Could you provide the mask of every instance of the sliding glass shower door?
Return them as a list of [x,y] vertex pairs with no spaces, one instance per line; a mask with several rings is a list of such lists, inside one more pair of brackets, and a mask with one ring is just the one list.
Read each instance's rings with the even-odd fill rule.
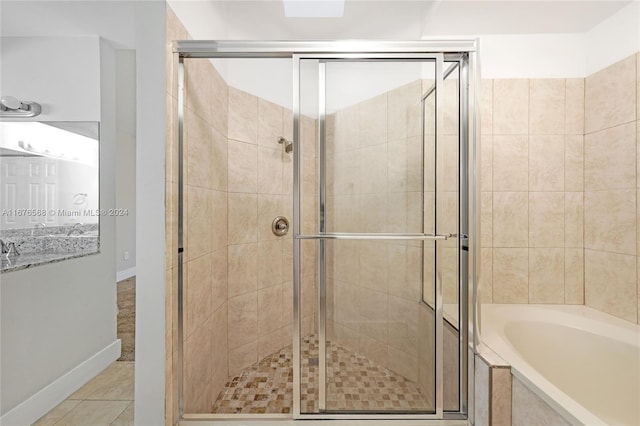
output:
[[340,417],[356,415],[361,418],[397,416],[407,418],[444,418],[447,412],[464,412],[466,359],[466,335],[458,323],[466,324],[466,310],[460,310],[460,282],[466,282],[466,188],[461,187],[461,174],[466,168],[466,140],[461,140],[461,92],[467,91],[460,68],[466,58],[435,54],[391,54],[354,55],[302,55],[293,57],[297,71],[294,128],[297,143],[294,152],[294,335],[294,412],[303,417]]

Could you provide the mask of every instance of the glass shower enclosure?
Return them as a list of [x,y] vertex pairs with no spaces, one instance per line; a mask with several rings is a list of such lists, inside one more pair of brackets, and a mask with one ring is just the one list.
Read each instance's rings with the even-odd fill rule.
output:
[[[475,320],[474,288],[477,264],[476,173],[478,166],[475,133],[476,42],[222,42],[178,41],[174,47],[179,79],[184,80],[184,61],[218,58],[290,58],[293,69],[291,214],[291,266],[292,300],[291,311],[282,314],[292,318],[291,336],[286,336],[284,344],[291,345],[290,399],[290,419],[466,419],[469,412]],[[181,418],[238,418],[234,415],[185,411],[185,380],[179,391]],[[178,271],[178,340],[182,345],[185,282]],[[184,217],[179,211],[178,259],[183,255]],[[184,156],[185,131],[178,131],[178,153]],[[190,361],[181,348],[180,378]],[[184,105],[178,102],[178,120],[182,123]],[[179,206],[184,192],[178,184]]]

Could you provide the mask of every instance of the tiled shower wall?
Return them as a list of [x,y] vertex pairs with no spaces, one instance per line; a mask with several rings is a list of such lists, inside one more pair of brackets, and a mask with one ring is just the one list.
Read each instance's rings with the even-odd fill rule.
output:
[[[271,222],[278,214],[292,218],[292,154],[286,154],[278,141],[279,136],[292,140],[291,111],[227,85],[209,60],[186,60],[185,65],[184,221],[184,390],[185,412],[206,413],[229,377],[290,343],[292,339],[292,236],[277,237],[271,233]],[[177,255],[177,187],[176,111],[175,74],[170,71],[167,92],[169,121],[167,148],[167,399],[167,424],[176,420],[177,364]],[[305,251],[302,286],[303,304],[303,335],[315,332],[315,247]],[[315,164],[316,120],[302,117],[303,141],[311,164]],[[169,7],[167,21],[167,40],[190,38]],[[305,181],[315,184],[315,167],[306,170]],[[315,209],[309,208],[306,223],[315,223]]]
[[635,54],[587,77],[585,85],[585,173],[585,304],[600,310],[633,322],[640,322],[638,315],[640,292],[638,280],[639,230],[640,210],[637,205],[640,184],[638,139],[640,111],[638,97],[640,54]]
[[481,233],[482,259],[481,296],[484,303],[550,303],[585,304],[635,322],[638,318],[637,241],[636,188],[640,188],[640,175],[637,171],[637,120],[638,55],[634,55],[584,79],[543,79],[483,80],[481,96],[482,171],[481,176]]

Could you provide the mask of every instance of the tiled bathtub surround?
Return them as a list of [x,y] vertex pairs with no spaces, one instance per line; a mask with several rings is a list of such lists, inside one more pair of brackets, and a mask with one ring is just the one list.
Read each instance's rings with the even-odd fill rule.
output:
[[481,96],[481,235],[482,257],[481,295],[483,303],[550,303],[585,304],[634,322],[638,321],[638,253],[637,198],[640,181],[637,141],[639,133],[637,103],[639,53],[583,79],[551,79],[483,80]]

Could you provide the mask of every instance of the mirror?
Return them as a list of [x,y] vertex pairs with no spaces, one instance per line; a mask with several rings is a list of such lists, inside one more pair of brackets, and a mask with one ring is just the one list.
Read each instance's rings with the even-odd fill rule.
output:
[[99,208],[99,122],[12,122],[2,121],[0,125],[0,238],[2,245],[1,268],[3,272],[99,252],[99,218],[102,213]]

